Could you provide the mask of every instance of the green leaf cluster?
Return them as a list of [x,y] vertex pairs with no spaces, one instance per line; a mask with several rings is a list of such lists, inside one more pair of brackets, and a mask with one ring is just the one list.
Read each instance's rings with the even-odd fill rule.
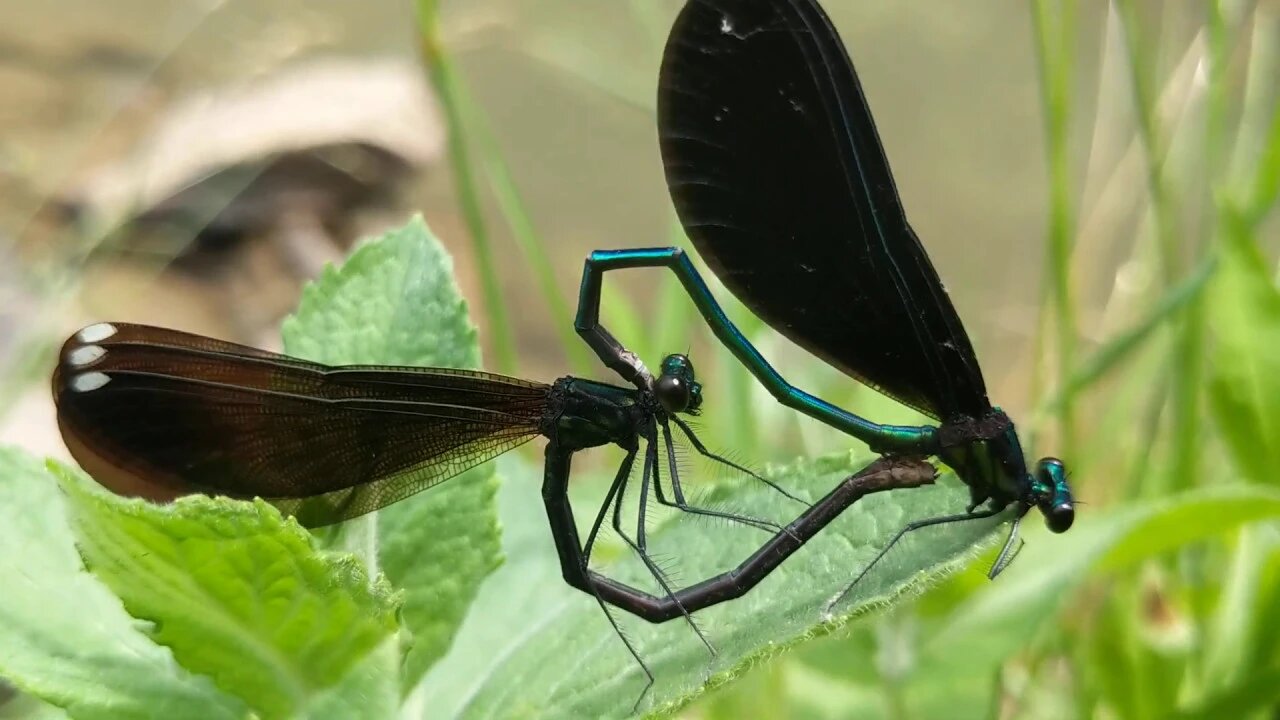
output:
[[[504,459],[502,493],[491,464],[367,517],[312,535],[267,504],[197,496],[160,506],[110,495],[77,470],[5,450],[0,455],[0,555],[15,583],[0,598],[0,674],[30,696],[71,717],[621,717],[631,715],[644,678],[593,599],[564,585],[538,493],[541,467],[517,456]],[[941,530],[901,544],[829,618],[822,609],[913,513],[942,513],[963,503],[965,494],[953,478],[932,487],[881,494],[861,501],[747,597],[697,614],[698,626],[719,650],[713,658],[682,620],[656,626],[614,614],[660,680],[641,705],[645,713],[665,715],[791,646],[839,627],[850,618],[910,594],[948,573],[988,536],[994,522],[976,522]],[[341,269],[330,269],[304,293],[299,311],[283,327],[287,352],[320,362],[469,367],[479,363],[476,336],[454,286],[448,257],[420,218],[359,248]],[[650,545],[673,577],[690,582],[736,566],[767,537],[757,529],[718,526],[675,512],[651,521]],[[785,523],[803,508],[761,483],[723,480],[702,486],[700,503]],[[844,453],[767,471],[777,481],[814,500],[870,460]],[[613,537],[599,543],[608,575],[657,593],[652,577]],[[612,477],[608,461],[581,463],[587,495]],[[580,498],[585,518],[596,508]],[[505,553],[510,562],[491,575]]]

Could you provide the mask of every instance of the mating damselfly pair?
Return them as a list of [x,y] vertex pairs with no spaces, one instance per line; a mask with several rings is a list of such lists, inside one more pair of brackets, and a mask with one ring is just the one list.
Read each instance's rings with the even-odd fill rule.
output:
[[[411,496],[541,435],[546,441],[542,496],[564,579],[608,608],[617,607],[652,622],[689,619],[692,613],[746,593],[862,496],[933,482],[932,457],[951,467],[970,490],[971,504],[952,515],[917,519],[904,527],[868,565],[850,572],[850,588],[905,534],[927,526],[993,517],[1012,509],[1014,526],[990,574],[997,574],[1017,552],[1016,524],[1034,506],[1056,533],[1070,528],[1075,512],[1063,462],[1047,457],[1028,468],[1012,421],[990,402],[972,344],[903,209],[855,70],[834,27],[814,0],[688,0],[668,37],[658,87],[658,139],[672,201],[697,252],[734,295],[776,331],[855,379],[939,421],[936,425],[883,425],[838,407],[790,384],[731,323],[687,255],[675,247],[597,251],[586,259],[575,329],[624,386],[567,376],[546,384],[471,370],[370,366],[332,367],[172,330],[117,322],[94,323],[69,338],[53,377],[60,427],[74,456],[96,480],[114,491],[161,501],[192,493],[265,498],[312,527],[347,520]],[[673,271],[714,333],[779,402],[861,440],[882,457],[809,506],[787,489],[706,447],[685,418],[702,410],[704,387],[687,355],[668,354],[653,373],[600,323],[601,286],[606,272],[651,267]],[[713,516],[762,530],[768,537],[738,568],[677,588],[649,555],[643,507],[651,500],[686,513]],[[786,524],[691,503],[682,486],[677,443],[768,486],[796,513]],[[580,538],[569,496],[572,457],[581,450],[615,444],[626,453],[586,536]],[[590,569],[598,532],[608,525],[649,569],[656,590],[632,587]],[[642,508],[634,521],[621,513],[629,491]],[[641,653],[619,634],[652,683]]]

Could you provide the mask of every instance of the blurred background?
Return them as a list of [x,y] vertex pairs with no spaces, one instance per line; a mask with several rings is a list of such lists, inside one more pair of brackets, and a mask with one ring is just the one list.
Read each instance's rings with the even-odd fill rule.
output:
[[[119,0],[109,3],[0,4],[0,376],[0,442],[64,458],[47,386],[53,354],[70,331],[104,318],[159,324],[272,349],[302,285],[359,240],[421,214],[454,255],[458,278],[481,332],[488,369],[544,380],[571,373],[610,380],[572,333],[570,320],[583,258],[591,249],[685,244],[665,193],[652,105],[664,37],[680,1],[490,0],[348,3],[293,0]],[[982,359],[991,394],[1019,423],[1031,453],[1066,457],[1087,515],[1124,518],[1213,487],[1274,483],[1268,461],[1280,458],[1280,301],[1274,298],[1280,223],[1274,208],[1280,172],[1280,2],[917,2],[829,0],[825,4],[855,61],[911,219],[947,286]],[[919,662],[924,642],[976,604],[998,614],[1001,588],[975,569],[852,629],[769,663],[686,711],[689,717],[932,717],[927,700],[978,694],[994,717],[1169,717],[1176,710],[1231,707],[1273,718],[1280,654],[1280,540],[1274,527],[1223,518],[1181,535],[1117,521],[1108,527],[1134,540],[1123,565],[1096,566],[1017,612],[1037,616],[992,641],[980,679]],[[706,430],[719,448],[752,448],[759,463],[841,449],[850,441],[776,406],[708,337],[675,282],[661,273],[609,277],[606,324],[652,365],[665,353],[691,349],[709,386]],[[731,313],[773,363],[800,387],[889,423],[913,418],[786,343],[734,305]]]

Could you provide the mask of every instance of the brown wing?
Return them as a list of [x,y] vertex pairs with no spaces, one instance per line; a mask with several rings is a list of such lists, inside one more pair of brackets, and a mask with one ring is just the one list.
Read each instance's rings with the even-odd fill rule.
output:
[[536,435],[546,404],[549,385],[469,370],[368,366],[331,367],[203,337],[149,326],[99,322],[76,333],[64,345],[52,380],[60,430],[74,457],[98,482],[118,493],[165,501],[191,492],[243,497],[263,496],[311,527],[344,520],[379,508],[427,488],[518,446]]

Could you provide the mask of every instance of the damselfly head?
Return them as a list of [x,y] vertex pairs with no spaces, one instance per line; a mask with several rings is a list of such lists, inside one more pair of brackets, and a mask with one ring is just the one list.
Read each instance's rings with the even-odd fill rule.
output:
[[702,402],[701,384],[696,381],[693,366],[687,355],[679,354],[665,356],[661,365],[661,373],[654,383],[654,394],[667,412],[696,414]]
[[1065,533],[1072,526],[1074,519],[1074,501],[1068,482],[1065,464],[1057,458],[1047,457],[1038,461],[1034,474],[1033,481],[1034,502],[1044,516],[1048,528],[1055,533]]

